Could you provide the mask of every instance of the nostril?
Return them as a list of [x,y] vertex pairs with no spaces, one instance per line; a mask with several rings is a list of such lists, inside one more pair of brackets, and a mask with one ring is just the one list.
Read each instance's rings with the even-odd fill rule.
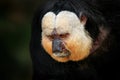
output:
[[61,53],[62,52],[62,48],[59,47],[55,48],[54,46],[53,51],[53,53]]

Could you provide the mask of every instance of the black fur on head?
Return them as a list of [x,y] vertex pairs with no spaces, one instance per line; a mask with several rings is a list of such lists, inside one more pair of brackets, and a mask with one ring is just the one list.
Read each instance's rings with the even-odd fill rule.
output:
[[[44,15],[46,13],[50,11],[55,12],[53,13],[57,14],[61,11],[65,10],[70,11],[76,13],[77,16],[80,17],[80,14],[85,15],[88,19],[88,20],[86,24],[86,28],[90,33],[92,38],[96,38],[97,35],[98,37],[98,31],[99,33],[98,26],[106,25],[106,23],[103,16],[102,15],[102,14],[98,9],[96,6],[92,5],[92,1],[91,3],[86,0],[52,0],[48,2],[42,11],[40,9],[39,11],[41,12],[37,12],[37,14],[40,13],[39,18],[39,20],[41,20],[41,19]],[[41,21],[37,21],[39,22],[39,26],[41,23]]]
[[[108,26],[109,24],[109,17],[103,15],[106,15],[107,11],[103,11],[105,10],[103,8],[106,6],[101,6],[101,5],[98,0],[49,0],[48,3],[41,8],[37,10],[33,19],[32,27],[32,31],[30,45],[30,50],[32,59],[33,67],[33,80],[82,80],[89,80],[87,79],[94,80],[100,80],[115,79],[114,76],[115,71],[111,69],[113,69],[113,67],[116,71],[114,64],[115,66],[117,62],[115,62],[117,58],[113,55],[117,55],[118,46],[116,41],[119,41],[118,36],[116,39],[116,35],[119,36],[118,29],[120,28],[116,27],[114,28],[113,29],[114,25],[118,26],[118,21],[119,23],[120,19],[116,18],[118,19],[117,24],[114,19],[112,26]],[[87,17],[87,22],[85,26],[85,28],[90,34],[90,36],[94,39],[92,40],[96,40],[100,34],[100,27],[103,27],[103,29],[110,29],[107,31],[111,30],[111,31],[108,36],[103,43],[99,49],[93,52],[97,54],[92,54],[87,58],[81,61],[75,62],[70,61],[65,63],[61,63],[54,60],[49,56],[43,48],[41,44],[41,31],[42,33],[41,24],[41,20],[45,14],[46,13],[50,11],[55,13],[56,14],[63,10],[67,10],[73,12],[74,12],[79,18],[81,13]],[[110,72],[110,70],[113,71],[114,73]],[[111,56],[113,56],[112,58],[111,60]],[[102,4],[104,2],[103,0]],[[118,11],[117,15],[119,13]],[[110,18],[111,20],[113,19],[111,18]],[[114,60],[114,61],[112,60],[113,58]],[[102,11],[101,9],[102,7]]]

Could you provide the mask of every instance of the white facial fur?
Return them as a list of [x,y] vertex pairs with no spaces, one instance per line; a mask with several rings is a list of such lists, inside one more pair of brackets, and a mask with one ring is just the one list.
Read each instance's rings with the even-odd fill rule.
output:
[[72,12],[68,11],[62,11],[57,15],[56,16],[53,12],[49,12],[45,14],[42,20],[42,29],[44,32],[42,33],[45,33],[47,35],[51,34],[51,33],[55,27],[58,33],[68,33],[66,32],[70,33],[72,33],[70,32],[74,30],[72,29],[78,29],[83,30],[84,29],[84,25],[80,23],[80,21],[78,17],[76,16],[77,15]]
[[[88,32],[85,30],[84,23],[81,21],[80,20],[75,13],[68,11],[62,11],[57,14],[57,15],[52,12],[49,12],[44,15],[42,19],[42,44],[44,48],[48,53],[49,54],[55,59],[58,61],[63,62],[70,60],[76,61],[79,60],[83,59],[89,55],[90,50],[92,46],[90,45],[92,45],[92,41],[91,37],[90,37]],[[66,44],[66,46],[71,52],[72,53],[70,57],[66,59],[62,58],[63,59],[59,58],[55,58],[52,54],[51,48],[48,48],[52,46],[51,41],[48,40],[46,36],[51,35],[51,34],[54,29],[56,29],[57,33],[60,34],[69,33],[70,35],[68,39],[66,40],[64,40]],[[77,49],[75,50],[70,50],[73,48],[72,47]]]

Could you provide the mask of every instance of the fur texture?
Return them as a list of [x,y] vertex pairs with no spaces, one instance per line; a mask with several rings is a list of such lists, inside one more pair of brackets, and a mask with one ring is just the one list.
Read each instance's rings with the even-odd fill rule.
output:
[[[119,71],[120,73],[119,67],[120,69],[119,62],[119,58],[120,38],[119,40],[120,32],[120,5],[120,1],[118,0],[70,0],[50,0],[45,6],[40,9],[38,9],[33,20],[32,29],[31,39],[30,46],[31,56],[33,64],[33,80],[119,80]],[[56,59],[52,57],[47,53],[53,48],[45,45],[51,45],[51,43],[46,43],[49,42],[49,41],[47,37],[44,36],[51,34],[49,33],[50,31],[45,32],[45,28],[48,26],[52,26],[50,28],[54,27],[55,23],[54,18],[55,16],[61,14],[58,12],[66,11],[66,10],[70,12],[75,13],[76,16],[85,23],[84,25],[85,35],[86,33],[90,34],[88,35],[84,36],[88,38],[88,36],[92,39],[92,47],[90,52],[88,56],[85,58],[77,60],[69,61],[68,59],[63,61],[64,63],[61,62],[61,60]],[[76,37],[74,35],[72,40],[69,39],[67,44],[72,44],[76,46],[76,41],[78,37],[79,39],[79,31],[76,31]],[[50,14],[48,18],[44,22],[43,17],[44,17],[46,13]],[[84,22],[84,15],[87,18]],[[73,47],[75,48],[71,48],[71,50],[76,48],[79,48],[77,47]],[[53,22],[48,24],[47,22],[51,22],[53,20]],[[46,39],[42,42],[40,42],[44,39]],[[48,51],[44,49],[49,49]],[[75,34],[75,32],[71,33]],[[44,46],[41,44],[45,44]],[[58,24],[62,25],[61,23]],[[73,58],[76,59],[76,58],[77,57]],[[49,17],[52,16],[51,18]],[[57,21],[60,22],[62,21]],[[72,28],[75,29],[77,28]]]
[[[42,44],[47,53],[56,60],[60,62],[66,62],[71,60],[73,61],[77,61],[81,60],[85,58],[89,55],[91,47],[92,47],[92,40],[87,31],[85,31],[85,27],[83,23],[79,19],[73,12],[65,11],[61,11],[57,16],[54,13],[50,12],[46,13],[43,18],[42,21]],[[54,56],[53,52],[52,51],[52,40],[49,39],[48,36],[51,35],[51,34],[54,29],[55,28],[58,34],[59,35],[63,35],[68,33],[70,35],[64,38],[62,36],[62,41],[64,42],[65,46],[65,48],[69,50],[70,52],[70,56],[65,57],[63,58]],[[67,53],[62,53],[65,54]]]

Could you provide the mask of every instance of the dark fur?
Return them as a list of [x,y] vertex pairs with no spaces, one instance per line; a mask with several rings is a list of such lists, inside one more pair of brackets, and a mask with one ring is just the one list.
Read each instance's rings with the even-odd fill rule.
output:
[[[42,8],[37,11],[33,20],[32,29],[31,39],[30,48],[33,65],[33,80],[119,80],[119,67],[120,69],[119,62],[120,64],[119,59],[120,38],[119,40],[120,32],[119,33],[120,25],[120,1],[118,0],[51,0]],[[67,10],[71,11],[75,13],[79,16],[79,12],[83,12],[83,14],[87,16],[88,20],[86,25],[86,29],[90,34],[90,36],[94,39],[98,36],[99,32],[99,30],[98,26],[103,25],[111,30],[107,38],[104,42],[102,46],[97,50],[93,53],[87,58],[81,61],[75,62],[70,61],[66,63],[61,63],[54,60],[46,53],[41,45],[41,20],[43,16],[46,12],[52,11],[57,14],[58,13],[62,10]]]

